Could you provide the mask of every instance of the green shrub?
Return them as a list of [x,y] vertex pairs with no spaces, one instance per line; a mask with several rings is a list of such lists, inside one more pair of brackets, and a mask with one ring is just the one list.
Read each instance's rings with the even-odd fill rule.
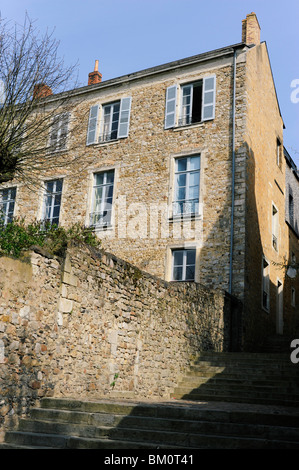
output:
[[43,248],[52,254],[57,255],[61,255],[69,242],[73,241],[79,244],[84,244],[99,248],[100,242],[96,236],[92,228],[85,227],[78,223],[68,228],[60,227],[56,225],[45,222],[36,222],[26,225],[24,219],[16,219],[5,225],[0,219],[0,256],[9,255],[19,257],[23,250],[27,250],[34,245],[36,245]]

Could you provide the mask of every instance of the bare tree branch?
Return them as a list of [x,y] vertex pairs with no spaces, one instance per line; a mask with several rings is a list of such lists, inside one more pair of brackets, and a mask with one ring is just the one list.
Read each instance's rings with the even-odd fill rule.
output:
[[[53,34],[47,31],[43,34],[37,31],[32,20],[26,14],[23,26],[4,21],[0,17],[0,178],[0,182],[9,181],[16,177],[21,180],[34,179],[39,171],[58,166],[65,166],[71,163],[70,150],[71,135],[75,128],[74,123],[71,119],[71,112],[74,106],[73,91],[76,87],[77,65],[71,66],[65,66],[64,62],[58,55],[59,42],[53,38]],[[63,121],[57,117],[62,108],[65,117]],[[68,146],[66,150],[66,140],[68,136]]]

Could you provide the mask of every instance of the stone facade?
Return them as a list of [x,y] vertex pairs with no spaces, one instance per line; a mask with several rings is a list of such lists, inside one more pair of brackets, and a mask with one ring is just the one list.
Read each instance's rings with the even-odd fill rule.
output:
[[17,419],[43,396],[86,398],[116,397],[118,392],[132,396],[155,399],[167,398],[192,358],[200,351],[208,349],[218,351],[228,350],[230,343],[230,300],[223,291],[211,291],[195,283],[169,283],[146,273],[106,252],[70,246],[64,260],[56,259],[34,252],[28,253],[26,258],[20,261],[9,258],[1,258],[0,269],[0,288],[1,292],[0,309],[0,426],[3,430],[8,426],[16,423]]
[[[40,186],[35,192],[16,180],[1,187],[17,186],[15,216],[25,216],[27,221],[43,218],[44,182],[52,179],[63,178],[63,184],[59,223],[66,226],[74,222],[89,225],[95,191],[93,187],[95,173],[114,171],[114,177],[111,225],[95,228],[104,248],[141,269],[168,281],[173,279],[173,252],[177,249],[195,249],[195,282],[213,289],[223,289],[244,302],[244,347],[255,349],[269,332],[275,333],[277,329],[277,294],[278,282],[284,286],[285,272],[279,266],[289,254],[289,229],[285,222],[286,165],[283,155],[277,164],[277,142],[283,149],[283,123],[276,94],[266,43],[260,43],[260,28],[255,14],[251,13],[242,24],[242,43],[231,46],[103,82],[96,66],[97,83],[75,90],[73,99],[75,105],[70,124],[82,122],[81,131],[72,136],[69,143],[70,153],[78,157],[72,166],[53,169],[40,176]],[[173,217],[172,210],[176,185],[175,166],[179,158],[200,156],[199,210],[186,222]],[[214,113],[208,118],[184,126],[178,120],[182,106],[183,86],[194,84],[204,87],[205,80],[214,77]],[[129,131],[121,138],[98,140],[105,106],[130,98]],[[177,94],[174,111],[176,119],[172,127],[165,126],[166,96],[171,86],[176,86]],[[268,261],[270,273],[269,307],[263,308],[263,257]],[[97,104],[100,112],[96,130],[97,139],[88,145],[91,110]],[[272,217],[273,206],[278,214],[278,250],[273,248]],[[208,91],[202,93],[202,101],[209,95]]]

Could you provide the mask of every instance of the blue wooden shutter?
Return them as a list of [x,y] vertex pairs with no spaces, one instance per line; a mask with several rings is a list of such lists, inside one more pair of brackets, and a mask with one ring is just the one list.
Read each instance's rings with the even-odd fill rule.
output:
[[68,132],[69,119],[70,117],[69,113],[65,113],[67,114],[60,115],[59,135],[59,139],[58,146],[60,150],[65,149],[66,147],[67,138]]
[[89,118],[87,136],[87,145],[89,145],[95,143],[96,139],[96,135],[98,116],[98,111],[99,107],[100,106],[96,105],[90,108]]
[[203,88],[202,111],[202,121],[211,120],[215,118],[215,109],[216,87],[216,75],[211,75],[203,79]]
[[121,98],[120,111],[119,123],[118,132],[118,138],[121,138],[128,137],[129,129],[130,116],[131,104],[131,97]]
[[176,86],[171,86],[167,88],[166,92],[166,96],[165,117],[165,129],[171,128],[175,126],[176,116],[176,108],[177,90],[177,86],[175,85]]
[[57,144],[58,144],[59,132],[59,114],[52,119],[52,123],[50,133],[50,148],[52,151],[56,150]]

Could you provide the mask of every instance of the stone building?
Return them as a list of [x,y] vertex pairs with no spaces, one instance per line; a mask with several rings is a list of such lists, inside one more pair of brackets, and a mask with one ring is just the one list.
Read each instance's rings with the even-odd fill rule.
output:
[[[260,41],[260,26],[255,13],[250,13],[242,23],[242,37],[239,43],[106,81],[98,70],[98,62],[88,78],[88,85],[74,90],[73,99],[76,105],[71,116],[60,111],[49,138],[50,151],[62,153],[71,152],[78,157],[72,167],[54,169],[40,176],[40,188],[37,193],[30,190],[22,183],[16,180],[1,185],[2,206],[7,222],[13,216],[25,216],[27,221],[43,219],[66,226],[75,222],[94,227],[105,250],[149,273],[168,281],[195,282],[214,289],[223,289],[243,302],[244,348],[253,348],[269,334],[291,333],[287,320],[296,326],[296,307],[288,308],[288,316],[284,317],[286,271],[283,266],[293,252],[298,261],[298,233],[286,217],[286,198],[293,196],[293,204],[298,204],[298,195],[286,179],[291,161],[283,157],[283,122],[278,101],[266,43]],[[83,123],[79,132],[65,143],[61,141],[68,127],[73,126],[80,118]],[[46,99],[49,106],[60,96],[50,95]]]

